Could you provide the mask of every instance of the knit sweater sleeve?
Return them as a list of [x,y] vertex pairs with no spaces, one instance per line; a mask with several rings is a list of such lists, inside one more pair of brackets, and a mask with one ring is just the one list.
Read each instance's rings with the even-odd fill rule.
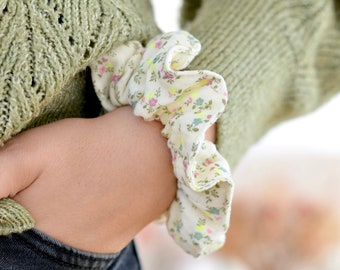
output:
[[51,1],[43,0],[35,1],[23,0],[21,1],[0,1],[0,137],[0,145],[22,129],[68,117],[80,117],[81,103],[78,99],[84,99],[83,95],[85,76],[78,74],[84,71],[86,67],[101,55],[106,53],[116,46],[130,40],[146,41],[156,34],[158,30],[154,22],[151,6],[148,0],[130,0],[126,1],[106,0],[93,0],[89,1],[77,0],[55,0]]
[[194,35],[201,41],[203,48],[201,53],[194,61],[192,69],[203,68],[211,70],[223,75],[227,83],[229,99],[226,111],[218,121],[218,150],[228,159],[232,168],[236,166],[239,160],[249,147],[274,125],[286,119],[312,111],[335,94],[340,88],[340,46],[339,17],[335,16],[338,8],[334,1],[326,0],[263,1],[255,0],[226,1],[210,0],[185,0],[182,11],[182,19],[183,27]]

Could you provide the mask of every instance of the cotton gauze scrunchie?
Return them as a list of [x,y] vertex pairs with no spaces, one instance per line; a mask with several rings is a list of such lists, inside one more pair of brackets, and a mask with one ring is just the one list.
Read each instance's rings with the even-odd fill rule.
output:
[[222,77],[214,72],[203,70],[196,71],[184,70],[199,52],[201,47],[197,39],[188,33],[183,31],[161,34],[152,39],[144,49],[138,41],[132,41],[120,46],[91,65],[92,77],[95,89],[104,109],[108,111],[114,110],[117,106],[129,105],[133,107],[135,115],[143,117],[146,121],[159,120],[164,126],[162,133],[168,140],[168,146],[171,151],[173,168],[178,181],[177,197],[173,202],[168,212],[167,223],[168,232],[185,251],[195,256],[212,253],[224,244],[226,232],[229,226],[230,210],[233,191],[233,182],[228,163],[219,153],[213,143],[205,140],[205,132],[215,122],[225,109],[228,97],[225,83]]

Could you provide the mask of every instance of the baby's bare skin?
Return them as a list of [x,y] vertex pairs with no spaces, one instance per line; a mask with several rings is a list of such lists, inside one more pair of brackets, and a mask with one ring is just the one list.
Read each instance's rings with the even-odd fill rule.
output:
[[[2,175],[0,175],[1,197],[11,196],[29,210],[36,222],[36,228],[69,245],[87,251],[105,253],[119,251],[132,240],[141,229],[167,210],[175,196],[176,190],[176,181],[172,169],[170,152],[166,144],[166,140],[160,133],[163,126],[158,122],[146,122],[141,118],[134,116],[131,107],[122,107],[101,117],[93,119],[68,119],[27,131],[10,141],[0,152],[0,164]],[[215,132],[214,126],[207,133],[207,139],[214,140]]]

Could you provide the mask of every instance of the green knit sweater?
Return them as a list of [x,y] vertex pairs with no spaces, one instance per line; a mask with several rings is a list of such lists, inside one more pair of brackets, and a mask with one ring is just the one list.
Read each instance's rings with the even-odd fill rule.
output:
[[[218,148],[234,168],[247,149],[274,125],[286,119],[311,111],[334,95],[340,87],[340,30],[340,18],[336,15],[339,7],[329,0],[221,0],[186,0],[183,4],[181,21],[184,27],[201,41],[203,48],[201,53],[191,65],[191,69],[208,69],[223,75],[227,83],[229,92],[229,103],[226,111],[218,122]],[[28,128],[66,117],[86,117],[95,106],[87,97],[90,87],[87,83],[86,68],[94,59],[127,40],[145,41],[159,32],[153,20],[151,8],[147,1],[84,0],[0,0],[0,143],[4,142],[16,133]],[[33,221],[25,210],[10,199],[2,199],[0,203],[0,234],[23,231],[33,226]]]

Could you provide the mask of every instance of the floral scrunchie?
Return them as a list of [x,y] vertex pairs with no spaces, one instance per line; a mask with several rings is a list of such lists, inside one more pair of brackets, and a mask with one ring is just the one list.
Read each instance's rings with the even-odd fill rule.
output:
[[225,234],[229,226],[230,210],[233,191],[233,182],[227,161],[221,156],[212,142],[205,140],[205,132],[215,122],[225,109],[228,96],[225,83],[221,76],[213,72],[205,70],[194,71],[184,70],[199,52],[201,48],[199,41],[190,34],[184,31],[179,31],[158,35],[149,42],[144,49],[138,41],[131,41],[118,47],[109,54],[102,57],[91,65],[92,75],[95,90],[105,111],[113,111],[117,106],[132,105],[135,115],[143,117],[146,121],[157,120],[161,121],[164,126],[162,133],[168,140],[168,146],[171,151],[173,168],[178,181],[178,187],[177,196],[170,207],[167,218],[167,224],[168,232],[183,249],[194,256],[209,254],[222,246],[225,240]]

